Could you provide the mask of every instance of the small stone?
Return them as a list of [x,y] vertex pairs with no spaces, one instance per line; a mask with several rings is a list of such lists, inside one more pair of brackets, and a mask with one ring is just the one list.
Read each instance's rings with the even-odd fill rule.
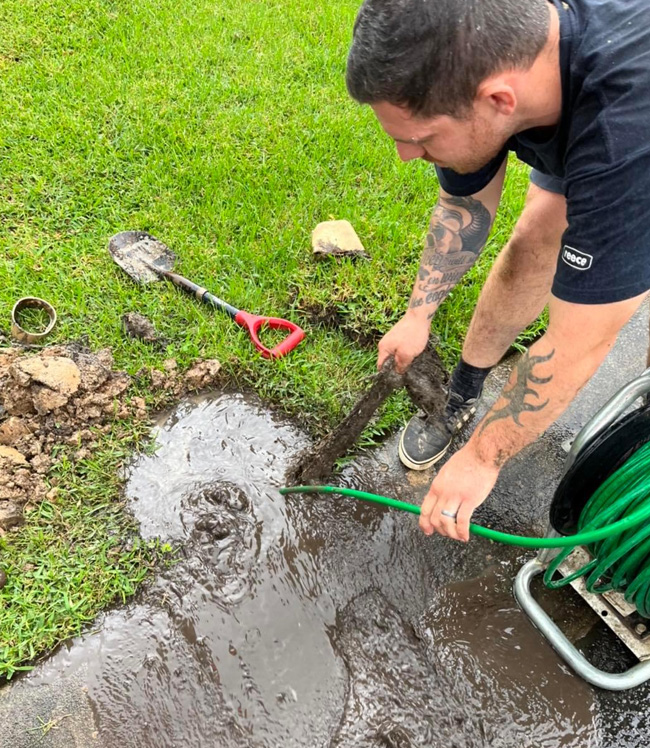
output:
[[353,256],[369,258],[368,254],[351,224],[346,220],[333,220],[319,223],[312,233],[312,242],[313,252],[316,257],[333,256]]
[[0,527],[6,530],[18,524],[22,521],[22,508],[12,501],[0,501]]

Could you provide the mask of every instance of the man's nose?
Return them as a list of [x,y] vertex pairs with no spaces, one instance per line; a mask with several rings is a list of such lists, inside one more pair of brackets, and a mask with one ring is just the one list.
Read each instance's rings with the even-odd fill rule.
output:
[[422,146],[410,143],[396,142],[396,146],[399,156],[402,161],[407,162],[414,159],[421,158],[425,155],[425,150]]

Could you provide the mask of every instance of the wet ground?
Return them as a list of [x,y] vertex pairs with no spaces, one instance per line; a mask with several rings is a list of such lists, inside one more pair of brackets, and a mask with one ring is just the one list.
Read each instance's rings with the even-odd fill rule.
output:
[[[471,748],[642,747],[650,743],[650,687],[623,694],[600,693],[573,676],[518,609],[510,592],[513,578],[528,554],[474,538],[468,546],[420,535],[415,517],[339,498],[281,497],[277,491],[290,460],[308,442],[293,426],[240,395],[222,394],[185,402],[161,422],[156,455],[138,457],[130,471],[126,490],[144,536],[160,536],[181,548],[180,563],[161,573],[134,603],[106,614],[87,632],[11,687],[0,690],[0,745],[21,748],[35,746],[166,747],[409,748]],[[493,495],[476,516],[476,521],[527,535],[545,531],[547,508],[565,458],[559,444],[611,394],[643,368],[647,335],[647,312],[627,330],[623,348],[603,368],[563,421],[506,467]],[[342,475],[344,485],[420,502],[432,475],[408,475],[394,461],[395,439],[382,449],[355,461]],[[539,594],[582,648],[603,667],[619,669],[630,663],[626,655],[571,593]],[[498,370],[490,381],[492,395],[507,372]]]

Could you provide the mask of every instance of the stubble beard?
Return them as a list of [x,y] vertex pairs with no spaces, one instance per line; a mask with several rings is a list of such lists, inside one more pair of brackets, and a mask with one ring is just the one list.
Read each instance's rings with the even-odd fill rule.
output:
[[460,174],[470,174],[478,171],[496,158],[504,147],[510,135],[503,133],[497,133],[485,127],[485,123],[479,121],[474,123],[471,134],[474,145],[473,149],[462,162],[450,165],[453,170]]

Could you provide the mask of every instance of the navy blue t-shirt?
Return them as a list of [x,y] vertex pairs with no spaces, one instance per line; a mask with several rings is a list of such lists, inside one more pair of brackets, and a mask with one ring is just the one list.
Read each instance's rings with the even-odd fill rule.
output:
[[560,59],[563,97],[561,120],[557,127],[524,131],[511,138],[497,158],[475,174],[461,175],[448,169],[436,168],[442,188],[454,196],[475,194],[492,180],[509,150],[539,171],[562,179],[567,202],[568,228],[562,240],[552,292],[557,297],[568,302],[592,304],[622,301],[650,289],[650,0],[552,0],[560,15]]

